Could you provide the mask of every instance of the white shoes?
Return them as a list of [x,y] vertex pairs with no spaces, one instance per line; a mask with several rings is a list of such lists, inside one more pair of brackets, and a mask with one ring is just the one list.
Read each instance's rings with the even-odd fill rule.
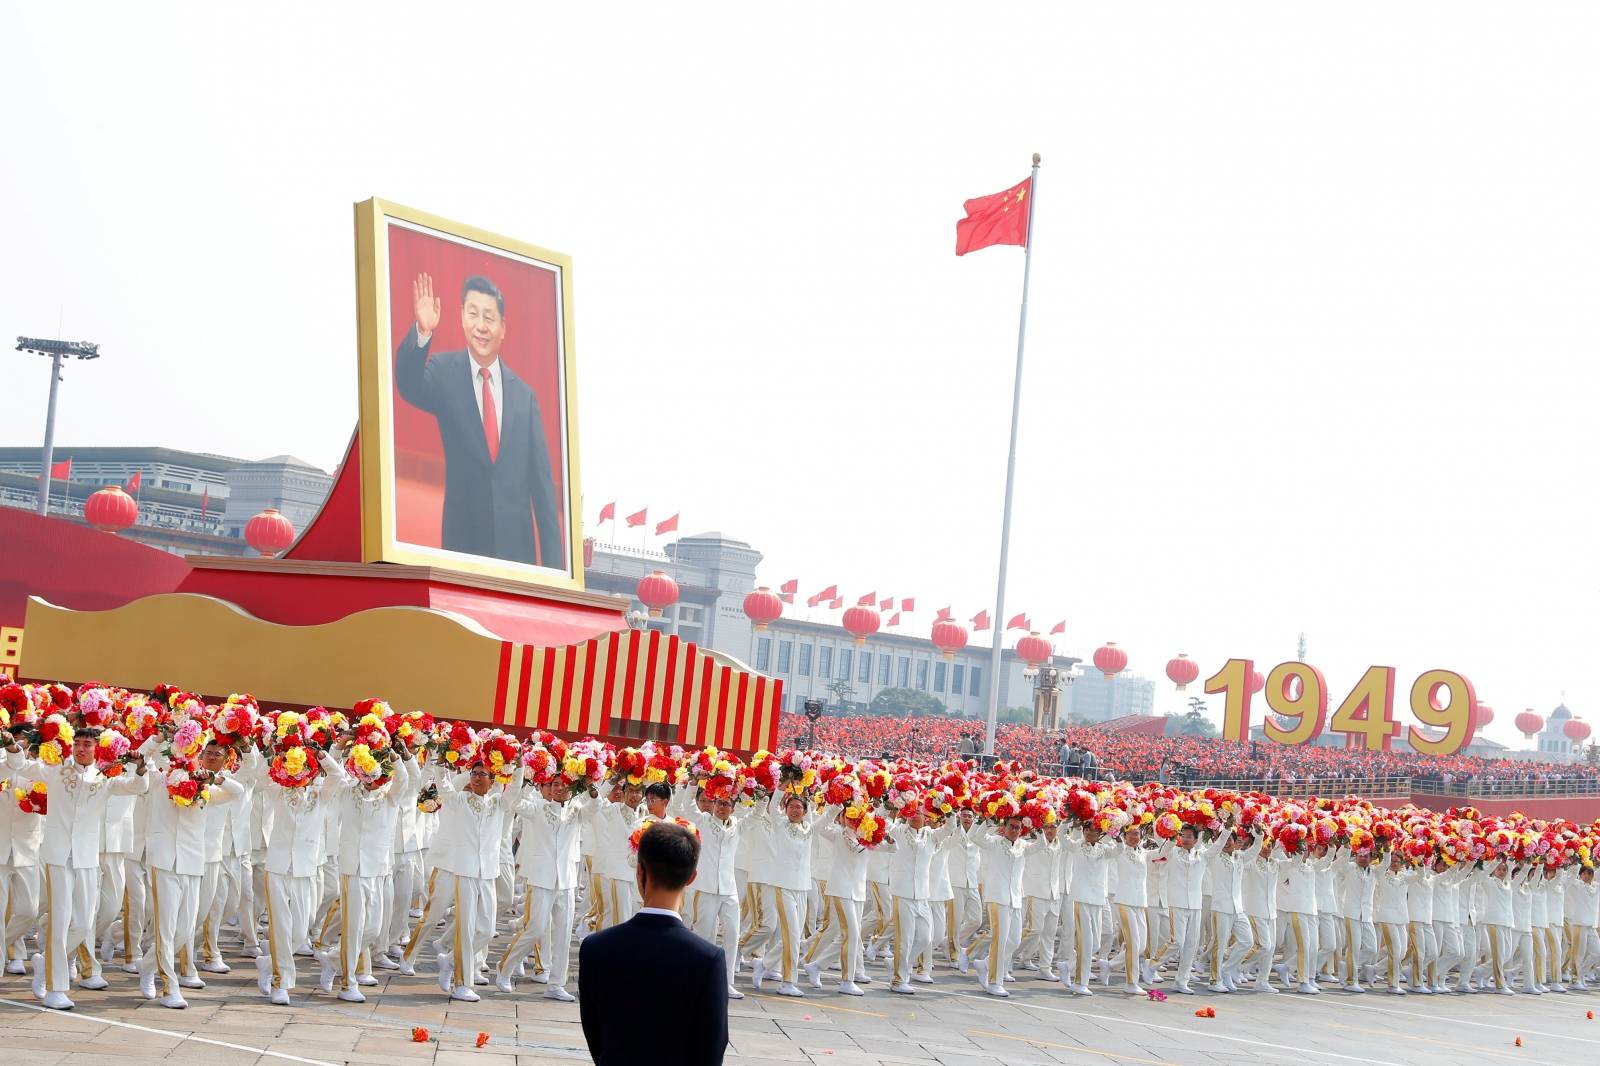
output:
[[502,974],[496,976],[495,983],[495,987],[501,992],[507,994],[513,994],[515,990],[512,979],[506,975]]
[[752,983],[756,991],[762,991],[763,981],[767,973],[766,969],[760,958],[752,961]]
[[206,987],[204,981],[196,975],[181,975],[178,979],[178,984],[180,988],[192,990],[201,990]]
[[55,1010],[71,1010],[75,1005],[65,993],[57,991],[48,991],[42,998],[42,1002],[45,1007]]
[[781,984],[776,991],[780,995],[793,998],[803,998],[804,994],[798,987],[791,983],[785,983]]
[[1094,994],[1092,990],[1085,984],[1067,985],[1068,989],[1073,995],[1083,997],[1088,997]]
[[358,988],[348,988],[340,991],[337,995],[338,999],[345,1002],[358,1003],[363,1003],[367,1001],[365,996]]
[[838,987],[838,993],[851,996],[863,996],[864,992],[858,985],[853,982],[847,981],[841,981]]
[[231,968],[225,963],[219,959],[212,959],[201,963],[198,968],[208,973],[219,974],[226,974],[231,972]]
[[156,992],[155,987],[156,975],[153,973],[140,975],[139,988],[141,996],[147,1000],[152,1000],[156,998]]
[[44,1000],[46,992],[45,985],[46,981],[43,954],[35,953],[32,957],[32,990],[36,999]]
[[319,986],[324,995],[332,992],[336,971],[335,963],[330,955],[325,955],[320,958],[321,968],[319,982]]
[[980,985],[987,994],[1000,998],[1009,998],[1009,992],[1000,984],[991,985],[985,982]]
[[373,957],[373,963],[377,968],[392,971],[397,971],[400,967],[398,962],[387,953],[379,953]]
[[1353,983],[1345,986],[1345,991],[1354,994],[1365,994],[1366,988],[1358,983]]
[[549,984],[549,975],[547,971],[537,971],[532,975],[531,980],[536,983],[545,984]]
[[576,1002],[576,997],[566,989],[561,986],[552,985],[546,989],[543,995],[543,999],[553,1000],[563,1002]]
[[912,979],[916,983],[932,985],[935,981],[930,974],[924,972],[913,974]]
[[86,990],[95,991],[103,990],[108,987],[108,982],[101,976],[91,974],[89,977],[82,979],[78,986]]
[[1146,990],[1137,983],[1127,985],[1124,989],[1124,995],[1135,996],[1145,994]]
[[1313,982],[1302,982],[1296,989],[1299,993],[1311,995],[1320,994],[1320,988]]
[[438,972],[437,979],[441,990],[448,993],[453,991],[453,965],[449,953],[440,953],[436,959]]
[[731,1000],[741,1000],[745,998],[745,994],[734,986],[730,985],[728,989],[728,998]]
[[478,1002],[480,998],[476,992],[471,988],[467,986],[457,986],[450,992],[450,999],[466,1002]]
[[1174,985],[1174,992],[1184,995],[1195,995],[1194,991],[1187,982],[1181,982]]
[[185,1009],[188,1005],[186,1001],[180,993],[175,991],[161,997],[157,1002],[163,1007],[170,1009]]
[[898,982],[890,985],[889,992],[906,995],[911,995],[916,992],[909,982]]
[[803,968],[811,985],[815,989],[821,989],[823,985],[819,966],[813,963],[805,965]]
[[290,1006],[290,996],[286,989],[279,988],[271,990],[268,1001],[275,1005],[284,1006]]
[[1212,982],[1208,987],[1213,993],[1226,994],[1232,991],[1224,982]]

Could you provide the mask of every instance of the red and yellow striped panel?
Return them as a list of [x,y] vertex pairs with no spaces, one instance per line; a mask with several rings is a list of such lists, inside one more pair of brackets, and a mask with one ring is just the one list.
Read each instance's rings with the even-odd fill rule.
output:
[[502,641],[499,659],[493,720],[496,724],[607,737],[612,719],[674,727],[670,732],[684,746],[714,745],[744,752],[772,746],[776,742],[782,682],[722,664],[676,636],[653,631],[628,630],[605,634],[581,644],[544,648]]

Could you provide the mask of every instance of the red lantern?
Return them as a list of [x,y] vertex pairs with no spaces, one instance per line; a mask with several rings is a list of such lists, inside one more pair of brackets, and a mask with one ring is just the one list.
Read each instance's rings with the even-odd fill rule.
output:
[[769,624],[782,616],[782,600],[767,587],[761,586],[744,597],[743,606],[744,612],[755,624],[754,628],[758,631],[765,631]]
[[1515,727],[1526,736],[1530,738],[1541,730],[1544,724],[1543,718],[1530,709],[1518,714],[1514,720]]
[[968,630],[958,622],[952,619],[940,619],[933,624],[931,634],[932,643],[942,652],[943,658],[947,661],[953,659],[955,653],[963,648],[968,640]]
[[1031,675],[1037,671],[1038,667],[1049,660],[1053,652],[1053,648],[1050,642],[1035,632],[1031,632],[1017,641],[1016,652],[1026,665],[1025,672]]
[[1475,705],[1474,719],[1475,723],[1475,730],[1480,730],[1486,727],[1493,721],[1494,715],[1493,708],[1480,702]]
[[1265,682],[1265,676],[1260,672],[1252,668],[1249,679],[1249,690],[1252,695],[1260,692],[1264,688]]
[[637,597],[648,609],[650,617],[660,617],[663,609],[675,603],[679,596],[679,589],[675,580],[664,572],[657,570],[640,580],[637,589]]
[[1178,691],[1184,691],[1187,684],[1194,682],[1198,676],[1199,669],[1197,664],[1184,653],[1180,653],[1177,657],[1169,661],[1166,666],[1166,673],[1168,677],[1175,685]]
[[114,533],[130,527],[136,523],[138,510],[137,504],[121,487],[112,485],[98,490],[87,499],[84,506],[84,517],[89,524],[100,530]]
[[1109,642],[1095,651],[1092,658],[1093,663],[1102,673],[1105,679],[1110,679],[1123,670],[1127,664],[1127,656],[1125,652],[1116,646],[1114,642]]
[[1577,719],[1573,719],[1566,722],[1562,728],[1566,738],[1579,745],[1591,735],[1591,728],[1589,724]]
[[263,556],[275,556],[293,543],[295,538],[295,530],[289,519],[274,508],[268,508],[253,517],[246,523],[244,534],[247,544]]
[[845,611],[842,620],[843,628],[853,636],[855,645],[863,645],[867,638],[878,631],[881,619],[877,610],[873,607],[857,605]]

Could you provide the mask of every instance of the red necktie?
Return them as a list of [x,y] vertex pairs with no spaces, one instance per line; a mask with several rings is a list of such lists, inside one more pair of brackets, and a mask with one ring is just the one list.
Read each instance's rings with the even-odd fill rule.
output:
[[480,368],[478,372],[482,382],[482,418],[488,452],[492,463],[497,460],[499,437],[497,417],[491,385],[491,376],[488,368]]

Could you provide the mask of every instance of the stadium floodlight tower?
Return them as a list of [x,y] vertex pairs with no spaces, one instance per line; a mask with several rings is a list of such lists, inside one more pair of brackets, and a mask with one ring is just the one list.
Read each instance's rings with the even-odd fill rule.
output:
[[53,452],[56,406],[62,363],[65,358],[75,358],[79,360],[91,360],[99,357],[98,344],[93,342],[53,340],[18,336],[16,350],[50,357],[52,361],[51,377],[40,479],[37,513],[42,516],[47,515]]

